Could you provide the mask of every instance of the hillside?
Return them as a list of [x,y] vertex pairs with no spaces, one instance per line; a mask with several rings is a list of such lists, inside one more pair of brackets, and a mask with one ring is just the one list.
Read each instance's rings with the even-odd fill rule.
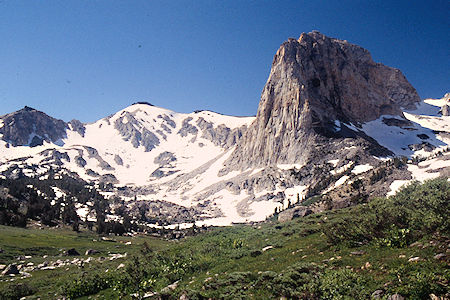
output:
[[[16,289],[47,300],[63,293],[73,298],[78,296],[95,294],[94,298],[116,298],[120,293],[127,299],[131,293],[146,294],[148,299],[259,299],[283,297],[301,299],[367,299],[376,295],[385,299],[390,295],[398,294],[409,299],[424,299],[448,295],[449,273],[448,265],[449,225],[448,217],[450,193],[450,183],[445,177],[421,184],[415,183],[400,191],[396,196],[376,199],[369,203],[345,209],[328,211],[283,223],[273,221],[252,225],[243,225],[225,228],[211,228],[206,232],[178,241],[166,242],[142,236],[109,238],[104,241],[94,237],[95,242],[90,242],[92,236],[88,233],[60,235],[58,230],[40,231],[2,228],[1,243],[4,249],[0,256],[3,262],[32,266],[45,259],[49,262],[58,259],[59,247],[67,248],[74,247],[82,253],[88,248],[97,249],[100,253],[78,257],[77,261],[90,259],[81,266],[77,262],[66,265],[72,276],[68,277],[58,267],[43,271],[24,271],[15,277],[2,277],[2,295],[12,295]],[[126,257],[102,261],[99,257],[107,255],[106,251],[113,253],[129,253]],[[22,258],[20,263],[9,254],[14,252],[32,256]],[[16,239],[21,235],[21,243]],[[47,235],[46,242],[41,238]],[[49,257],[42,259],[44,253]],[[125,264],[115,270],[119,264]]]

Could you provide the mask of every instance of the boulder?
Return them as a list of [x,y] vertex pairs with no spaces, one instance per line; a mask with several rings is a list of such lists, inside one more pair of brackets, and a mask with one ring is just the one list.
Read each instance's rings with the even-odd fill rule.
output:
[[75,248],[71,248],[64,252],[64,255],[69,256],[79,256],[80,254]]
[[14,264],[10,264],[2,271],[2,275],[12,275],[19,274],[19,270],[18,266]]
[[379,289],[379,290],[374,291],[371,296],[372,299],[381,299],[384,293],[384,290]]
[[444,253],[440,253],[434,256],[435,259],[440,260],[446,257],[446,254]]
[[91,255],[97,254],[101,252],[100,251],[93,249],[89,249],[87,250],[86,250],[85,254],[86,256]]
[[287,209],[279,213],[278,217],[278,221],[280,222],[284,222],[289,221],[295,218],[304,217],[310,214],[312,214],[312,210],[306,207],[302,206],[298,206],[293,208]]

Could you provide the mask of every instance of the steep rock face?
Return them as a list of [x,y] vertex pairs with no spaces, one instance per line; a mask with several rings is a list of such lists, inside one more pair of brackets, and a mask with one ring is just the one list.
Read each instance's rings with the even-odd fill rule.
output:
[[419,96],[400,71],[374,62],[367,50],[347,42],[327,37],[317,31],[307,34],[303,33],[298,40],[290,39],[281,45],[274,58],[269,78],[263,90],[256,119],[227,163],[230,169],[251,167],[279,163],[306,163],[319,144],[327,144],[330,138],[342,138],[349,137],[366,140],[369,144],[374,141],[349,129],[345,125],[337,127],[336,122],[359,124],[376,119],[383,115],[402,115],[401,108],[414,108],[416,103],[420,102]]
[[64,121],[52,118],[44,113],[26,106],[23,109],[0,117],[1,123],[0,129],[1,139],[13,145],[11,146],[22,146],[26,145],[33,146],[42,145],[43,141],[50,142],[56,142],[66,136],[66,130],[68,129],[68,125]]

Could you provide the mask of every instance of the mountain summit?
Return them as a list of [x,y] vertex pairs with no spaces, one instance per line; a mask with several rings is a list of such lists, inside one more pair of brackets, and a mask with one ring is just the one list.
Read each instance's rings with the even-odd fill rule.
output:
[[401,108],[413,109],[420,99],[415,89],[411,86],[402,73],[398,70],[373,61],[370,54],[366,49],[342,40],[328,37],[316,31],[309,33],[303,33],[298,40],[292,38],[282,44],[274,57],[269,78],[263,90],[255,122],[250,127],[244,140],[238,147],[229,163],[244,167],[270,164],[306,162],[310,151],[317,151],[316,145],[322,142],[329,143],[322,137],[347,137],[349,131],[335,125],[340,123],[356,125],[373,120],[385,115],[403,116]]

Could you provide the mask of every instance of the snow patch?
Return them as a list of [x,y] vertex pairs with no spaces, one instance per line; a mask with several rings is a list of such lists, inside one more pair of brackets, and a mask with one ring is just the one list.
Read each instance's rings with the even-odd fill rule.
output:
[[359,165],[355,166],[351,172],[356,175],[366,172],[374,168],[372,166],[368,164],[363,164],[365,165]]

